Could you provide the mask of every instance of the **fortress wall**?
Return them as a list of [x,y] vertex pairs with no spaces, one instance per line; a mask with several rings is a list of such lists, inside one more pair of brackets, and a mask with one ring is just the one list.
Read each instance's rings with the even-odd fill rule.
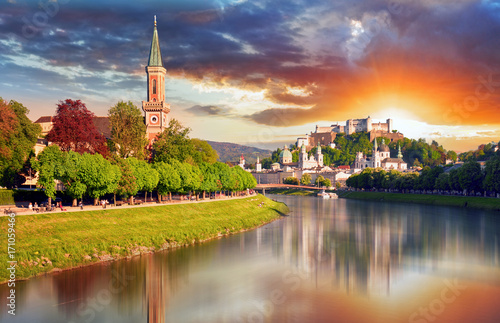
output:
[[385,131],[377,130],[379,131],[374,131],[370,132],[370,142],[372,142],[373,141],[375,137],[384,137],[390,139],[391,143],[392,142],[404,139],[404,135],[401,133],[389,133]]

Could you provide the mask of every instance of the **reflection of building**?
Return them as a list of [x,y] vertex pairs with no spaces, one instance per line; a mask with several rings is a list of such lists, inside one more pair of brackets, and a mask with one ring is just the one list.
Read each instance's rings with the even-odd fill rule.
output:
[[158,134],[168,127],[168,114],[170,111],[170,105],[165,102],[165,80],[166,70],[163,64],[159,43],[155,15],[153,37],[151,45],[148,63],[146,67],[147,79],[147,101],[142,101],[142,107],[145,113],[145,119],[147,135],[150,145],[155,140]]
[[166,290],[164,290],[163,267],[163,263],[155,262],[155,256],[150,256],[145,279],[145,290],[146,294],[144,300],[147,307],[147,323],[165,323],[165,300]]

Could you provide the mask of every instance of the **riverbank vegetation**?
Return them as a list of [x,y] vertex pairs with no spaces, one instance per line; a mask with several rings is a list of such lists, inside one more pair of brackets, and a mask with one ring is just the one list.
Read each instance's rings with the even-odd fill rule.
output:
[[318,192],[319,191],[313,190],[309,190],[306,188],[301,189],[295,188],[275,188],[271,189],[267,189],[266,193],[271,194],[285,195],[302,196],[316,196]]
[[400,192],[423,192],[427,193],[431,192],[450,195],[480,195],[495,196],[500,193],[500,154],[489,159],[485,164],[484,171],[478,162],[474,161],[465,162],[462,167],[454,167],[447,170],[443,167],[426,167],[419,173],[415,172],[405,173],[399,172],[395,170],[387,171],[380,168],[375,169],[371,168],[366,168],[359,174],[354,174],[347,179],[346,184],[350,187],[358,189],[371,190],[386,190]]
[[[273,201],[261,195],[246,198],[200,203],[193,203],[147,207],[116,209],[110,208],[106,210],[27,215],[16,217],[16,259],[18,263],[16,274],[18,280],[54,270],[69,268],[146,253],[169,248],[194,244],[210,239],[254,228],[274,220],[287,213],[289,208],[284,204]],[[0,281],[5,282],[8,273],[4,266],[0,271]],[[0,226],[6,228],[8,221],[8,217],[0,217]],[[7,263],[7,253],[1,253],[0,258],[1,263]],[[6,246],[7,234],[1,237],[1,243]]]
[[[93,115],[81,101],[65,100],[59,104],[53,127],[47,135],[54,144],[47,147],[36,157],[31,158],[30,165],[38,174],[38,187],[42,188],[49,200],[54,199],[56,194],[56,181],[60,181],[64,186],[66,194],[72,198],[74,207],[85,196],[91,197],[96,205],[105,195],[112,194],[115,203],[118,196],[133,203],[132,197],[139,192],[144,192],[145,201],[148,193],[157,190],[159,197],[175,193],[198,196],[223,191],[232,194],[256,187],[257,182],[253,176],[239,167],[231,167],[217,161],[217,154],[205,141],[189,138],[190,129],[184,127],[173,118],[169,125],[158,137],[150,151],[145,150],[145,128],[144,124],[134,125],[139,122],[140,111],[131,103],[120,102],[109,110],[112,138],[104,147],[104,137],[99,134],[91,122]],[[131,126],[123,126],[123,121]],[[86,127],[78,126],[85,123]]]
[[451,196],[443,195],[421,194],[405,194],[397,193],[379,192],[345,191],[337,191],[338,196],[342,198],[369,200],[388,202],[400,202],[445,206],[452,206],[473,208],[500,211],[500,199],[469,196]]

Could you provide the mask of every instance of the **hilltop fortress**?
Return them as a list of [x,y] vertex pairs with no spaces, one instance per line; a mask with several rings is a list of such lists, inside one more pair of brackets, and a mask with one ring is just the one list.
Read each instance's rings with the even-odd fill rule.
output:
[[373,123],[371,117],[369,116],[364,119],[351,119],[347,120],[345,126],[337,123],[337,124],[325,127],[321,127],[317,125],[315,131],[304,137],[297,138],[297,147],[305,146],[309,149],[318,145],[319,144],[325,146],[330,146],[334,145],[334,141],[338,133],[345,133],[347,136],[357,132],[368,132],[370,137],[370,143],[377,137],[385,137],[393,141],[397,141],[404,138],[403,134],[397,132],[393,132],[393,119],[387,119],[385,123],[377,122],[379,123]]

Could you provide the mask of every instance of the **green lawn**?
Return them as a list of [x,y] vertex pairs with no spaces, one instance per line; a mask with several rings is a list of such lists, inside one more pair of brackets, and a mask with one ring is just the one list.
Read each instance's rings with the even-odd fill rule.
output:
[[285,195],[306,196],[316,196],[318,192],[319,191],[303,189],[295,188],[285,189],[277,188],[275,189],[270,189],[266,191],[266,193],[271,194]]
[[452,206],[476,208],[500,211],[500,199],[493,198],[454,196],[418,194],[406,194],[377,192],[354,192],[340,191],[336,193],[340,196],[339,197],[355,199],[371,200],[375,200],[389,202],[406,202],[423,204],[447,206]]
[[[136,208],[110,209],[99,211],[88,211],[61,213],[25,215],[16,217],[16,258],[18,265],[16,278],[27,278],[57,268],[62,269],[92,263],[111,258],[115,259],[136,254],[172,247],[192,244],[219,236],[229,234],[256,227],[269,222],[288,212],[288,207],[281,203],[275,202],[261,195],[253,197],[205,203],[195,203]],[[0,256],[0,263],[7,264],[7,241],[8,217],[0,217],[0,223],[2,230],[1,241],[4,251]],[[5,282],[8,276],[7,265],[0,268],[0,282]],[[259,207],[260,202],[264,202],[263,206]]]

